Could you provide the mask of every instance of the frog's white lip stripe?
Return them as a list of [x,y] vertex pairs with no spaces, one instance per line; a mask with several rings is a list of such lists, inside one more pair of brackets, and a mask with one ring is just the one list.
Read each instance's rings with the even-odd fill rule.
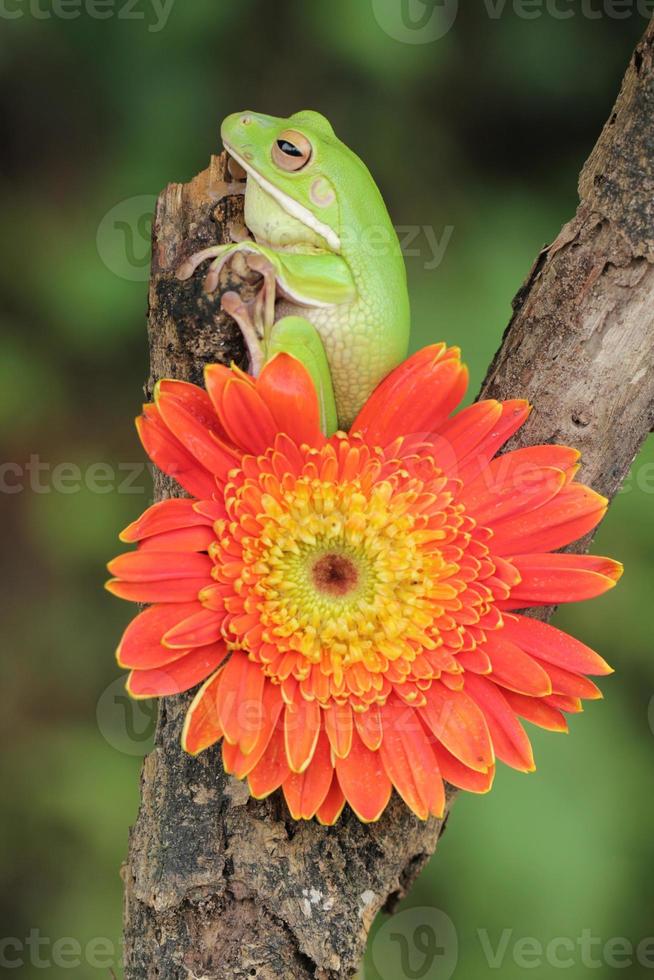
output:
[[285,211],[325,239],[332,250],[340,253],[341,244],[339,236],[327,225],[321,222],[306,208],[278,189],[260,174],[231,147],[229,143],[223,140],[224,146],[237,163],[258,183],[260,187],[277,201]]

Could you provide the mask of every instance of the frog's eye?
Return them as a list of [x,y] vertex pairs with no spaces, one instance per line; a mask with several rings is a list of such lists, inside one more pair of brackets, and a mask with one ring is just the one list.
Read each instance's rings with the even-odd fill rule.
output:
[[289,172],[299,171],[307,165],[312,155],[312,145],[304,135],[296,131],[288,130],[281,134],[273,145],[272,150],[273,161],[282,169]]

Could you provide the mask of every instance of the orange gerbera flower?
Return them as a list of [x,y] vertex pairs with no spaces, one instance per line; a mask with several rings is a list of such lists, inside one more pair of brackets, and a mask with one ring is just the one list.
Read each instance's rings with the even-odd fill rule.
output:
[[581,699],[602,696],[586,675],[612,672],[597,654],[562,631],[516,613],[520,608],[591,598],[614,586],[622,567],[608,558],[554,552],[593,529],[605,513],[607,500],[573,480],[580,454],[562,445],[535,446],[493,457],[528,417],[526,401],[482,401],[449,417],[464,394],[468,376],[457,351],[438,344],[421,351],[395,370],[375,391],[348,432],[326,438],[320,433],[317,396],[305,368],[287,354],[274,357],[256,381],[238,370],[212,365],[205,370],[206,390],[179,381],[162,381],[136,424],[150,458],[192,496],[154,504],[120,536],[139,547],[111,562],[109,590],[118,596],[151,605],[128,626],[118,649],[118,664],[131,670],[127,690],[136,697],[173,695],[203,683],[188,710],[182,738],[184,749],[194,754],[221,740],[225,770],[248,780],[252,795],[261,799],[281,786],[292,816],[334,824],[346,800],[361,820],[377,820],[394,788],[420,818],[444,812],[444,781],[476,793],[489,791],[497,758],[524,772],[535,768],[530,744],[519,717],[556,732],[566,730],[564,713],[581,711]]

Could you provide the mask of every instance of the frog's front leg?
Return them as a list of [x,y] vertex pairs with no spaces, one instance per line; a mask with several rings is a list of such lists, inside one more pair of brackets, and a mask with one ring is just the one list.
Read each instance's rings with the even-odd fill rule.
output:
[[191,278],[199,266],[208,259],[214,260],[209,267],[204,279],[203,288],[206,293],[213,293],[218,288],[220,275],[225,264],[238,252],[247,255],[258,255],[270,257],[270,250],[249,239],[242,241],[219,245],[210,246],[191,255],[178,267],[176,274],[177,278],[183,281]]

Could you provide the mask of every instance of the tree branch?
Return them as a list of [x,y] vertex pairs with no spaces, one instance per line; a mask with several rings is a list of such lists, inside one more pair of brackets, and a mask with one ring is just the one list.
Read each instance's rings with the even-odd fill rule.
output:
[[[332,980],[351,976],[359,965],[375,914],[404,894],[435,849],[445,821],[419,822],[396,797],[376,825],[362,825],[348,810],[335,829],[291,820],[279,793],[262,803],[249,798],[245,787],[223,774],[218,751],[212,750],[193,760],[181,751],[179,737],[189,695],[162,701],[154,751],[145,760],[142,777],[142,802],[125,869],[125,973],[127,980],[286,978]],[[610,497],[616,493],[654,420],[654,25],[650,25],[630,64],[616,106],[580,177],[580,208],[552,245],[542,252],[514,302],[514,314],[482,389],[483,397],[528,397],[537,407],[514,444],[562,441],[583,450],[585,480]],[[158,377],[175,377],[200,382],[204,363],[242,358],[243,351],[236,328],[201,291],[200,276],[183,285],[174,278],[174,269],[186,253],[209,242],[228,240],[230,226],[242,222],[242,188],[231,181],[222,155],[188,185],[171,185],[160,197],[155,218],[149,318],[152,370],[147,395]],[[171,480],[155,474],[156,499],[179,492]],[[220,288],[252,289],[252,283],[233,275]],[[456,792],[448,791],[448,812]]]

